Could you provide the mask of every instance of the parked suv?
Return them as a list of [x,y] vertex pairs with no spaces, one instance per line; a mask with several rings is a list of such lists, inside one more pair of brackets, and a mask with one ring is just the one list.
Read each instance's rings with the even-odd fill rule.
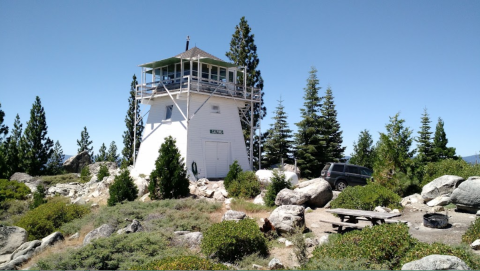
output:
[[371,169],[364,167],[350,164],[330,162],[325,165],[325,166],[321,172],[321,177],[328,181],[331,186],[335,189],[340,191],[344,190],[347,186],[366,185],[366,179],[371,178],[373,172]]

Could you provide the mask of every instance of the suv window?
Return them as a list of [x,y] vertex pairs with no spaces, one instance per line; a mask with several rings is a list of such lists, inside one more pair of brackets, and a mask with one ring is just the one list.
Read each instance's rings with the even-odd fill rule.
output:
[[331,164],[329,163],[327,163],[322,170],[323,171],[328,171],[329,168]]
[[358,167],[352,166],[347,166],[346,171],[346,172],[356,174],[360,174],[359,169]]
[[361,173],[363,175],[372,176],[373,172],[370,170],[366,168],[361,168],[360,174]]
[[337,165],[334,165],[331,171],[338,172],[343,172],[344,166],[345,165],[341,165],[335,164]]

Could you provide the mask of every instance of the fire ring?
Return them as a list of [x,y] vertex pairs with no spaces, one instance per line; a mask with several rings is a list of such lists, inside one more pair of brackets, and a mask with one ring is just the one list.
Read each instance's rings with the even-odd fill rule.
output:
[[424,226],[432,228],[440,228],[438,229],[446,228],[448,225],[448,216],[443,214],[435,213],[431,213],[429,214],[425,214],[423,220]]

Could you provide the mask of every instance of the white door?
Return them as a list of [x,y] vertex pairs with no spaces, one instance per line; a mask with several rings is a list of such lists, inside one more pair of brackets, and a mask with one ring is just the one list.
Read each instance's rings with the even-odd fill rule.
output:
[[206,141],[205,144],[206,167],[207,173],[206,172],[207,178],[218,178],[225,177],[228,173],[230,161],[230,143],[226,142],[218,142]]

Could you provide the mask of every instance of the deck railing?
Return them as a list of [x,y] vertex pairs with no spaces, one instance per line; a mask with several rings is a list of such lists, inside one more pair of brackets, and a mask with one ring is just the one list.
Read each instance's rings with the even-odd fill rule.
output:
[[195,76],[189,75],[182,78],[163,80],[137,85],[136,98],[139,99],[149,98],[158,95],[167,94],[165,87],[169,92],[182,93],[188,91],[209,94],[214,93],[216,95],[247,100],[257,102],[261,101],[261,93],[259,89],[250,87],[245,88],[245,86],[223,81],[207,79]]

